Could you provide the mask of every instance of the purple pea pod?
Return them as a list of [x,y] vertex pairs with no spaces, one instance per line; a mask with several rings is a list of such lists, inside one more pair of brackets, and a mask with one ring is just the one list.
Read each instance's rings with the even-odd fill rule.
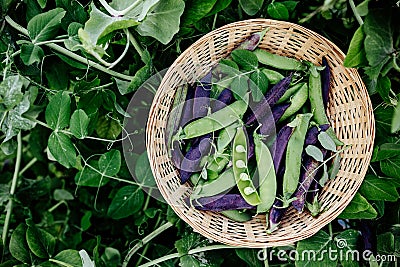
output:
[[[298,187],[293,196],[297,198],[290,204],[299,212],[302,212],[304,208],[306,200],[307,193],[314,179],[321,174],[322,168],[316,169],[322,164],[311,157],[306,155],[302,158],[304,159],[303,168],[299,179],[299,183]],[[327,151],[324,149],[321,150],[325,158]]]
[[271,209],[270,209],[268,218],[269,222],[267,233],[270,234],[278,228],[278,226],[280,223],[288,208],[282,208],[283,206],[283,204],[281,200],[275,200],[275,201]]
[[228,87],[221,92],[216,101],[214,101],[212,107],[212,111],[215,112],[225,107],[231,103],[233,99],[233,94],[232,92]]
[[204,117],[208,114],[208,110],[210,106],[210,102],[211,84],[212,75],[211,71],[205,75],[200,81],[200,83],[196,86],[194,94],[193,109],[193,118],[197,118]]
[[184,184],[190,177],[194,172],[200,171],[201,166],[200,165],[202,157],[209,154],[211,149],[212,137],[211,133],[200,137],[196,138],[192,145],[182,160],[180,167],[180,172],[181,184]]
[[[267,114],[269,115],[263,117],[259,123],[262,125],[259,129],[259,133],[262,135],[269,136],[273,134],[273,130],[276,129],[275,125],[279,120],[285,112],[286,110],[290,105],[290,103],[282,103],[284,104],[279,104],[274,106],[271,110],[271,114]],[[273,119],[270,117],[273,116]]]
[[189,122],[193,119],[193,104],[194,92],[195,92],[194,88],[190,87],[189,87],[187,91],[186,99],[184,104],[181,116],[180,124],[178,124],[182,127],[183,127]]
[[[198,210],[209,211],[213,211],[217,212],[231,210],[254,209],[256,207],[247,203],[244,199],[240,194],[226,194],[222,195],[219,195],[208,197],[199,198],[192,201],[192,205]],[[185,200],[186,204],[190,206],[190,199],[186,198]]]
[[255,150],[255,146],[254,139],[252,134],[248,135],[248,151],[247,158],[248,160],[254,156]]
[[322,59],[322,66],[326,67],[321,71],[322,90],[322,94],[323,102],[325,109],[327,108],[329,98],[330,84],[331,77],[330,68],[327,60],[324,56]]
[[306,132],[305,142],[304,146],[306,147],[308,145],[313,145],[317,144],[318,140],[318,135],[320,131],[325,131],[331,126],[328,124],[323,124],[319,126],[312,126],[312,127],[308,129],[307,134]]
[[273,154],[273,159],[274,165],[276,172],[278,171],[282,161],[289,139],[293,132],[293,128],[287,125],[284,125],[278,133],[274,142],[272,146],[271,150]]
[[248,37],[235,48],[234,50],[239,49],[243,49],[251,51],[255,50],[265,34],[268,30],[268,28],[267,28],[260,32],[257,32],[253,34]]
[[288,89],[292,79],[293,73],[291,73],[286,77],[284,78],[276,84],[269,90],[255,107],[252,113],[245,117],[244,121],[246,125],[250,125],[256,121],[257,120],[261,121],[260,120],[269,112],[266,112],[266,107],[270,107],[274,106],[287,90]]

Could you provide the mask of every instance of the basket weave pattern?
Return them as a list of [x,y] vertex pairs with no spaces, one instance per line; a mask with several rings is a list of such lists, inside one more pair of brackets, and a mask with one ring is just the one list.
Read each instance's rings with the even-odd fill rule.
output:
[[[150,111],[147,127],[147,147],[151,167],[161,194],[179,216],[201,234],[216,241],[235,246],[250,247],[256,248],[287,245],[311,236],[338,216],[349,203],[361,184],[366,172],[372,153],[375,130],[372,106],[365,87],[356,70],[343,67],[344,54],[331,42],[318,34],[296,24],[264,19],[254,19],[235,23],[224,26],[204,36],[182,53],[166,73],[157,92]],[[318,197],[324,212],[314,219],[307,211],[299,214],[292,207],[288,210],[278,230],[269,235],[266,232],[265,215],[259,215],[244,223],[237,223],[215,212],[198,211],[185,205],[183,199],[191,193],[191,187],[180,184],[179,174],[169,158],[165,138],[165,127],[178,85],[196,81],[221,59],[227,56],[235,46],[251,34],[269,27],[259,47],[276,54],[309,61],[320,66],[323,55],[326,56],[331,68],[331,90],[329,98],[328,117],[335,132],[344,143],[352,146],[341,153],[342,160],[340,170],[335,179],[328,181]]]

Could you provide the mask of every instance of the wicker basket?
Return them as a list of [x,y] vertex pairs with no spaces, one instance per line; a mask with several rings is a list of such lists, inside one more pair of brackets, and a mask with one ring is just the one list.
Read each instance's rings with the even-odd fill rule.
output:
[[[159,87],[152,105],[147,126],[147,147],[151,167],[159,189],[167,202],[182,219],[194,228],[194,230],[209,238],[219,242],[235,246],[256,248],[287,245],[311,236],[338,216],[349,203],[363,181],[372,153],[375,130],[373,112],[367,91],[357,71],[343,67],[344,54],[335,45],[325,38],[303,27],[292,23],[263,19],[254,19],[230,24],[213,31],[201,38],[182,53],[168,70]],[[227,56],[237,44],[253,33],[260,31],[266,27],[270,28],[258,46],[273,53],[310,61],[315,64],[320,64],[323,56],[327,57],[331,68],[332,80],[328,114],[331,124],[339,138],[347,144],[352,144],[351,148],[342,152],[341,168],[336,178],[328,182],[319,196],[319,201],[325,211],[314,219],[307,211],[299,214],[292,207],[288,210],[278,230],[269,235],[266,232],[265,215],[259,215],[245,223],[237,223],[218,213],[199,211],[189,207],[182,200],[192,192],[188,185],[180,185],[178,173],[168,156],[167,147],[164,140],[166,123],[178,84],[193,82],[206,72],[221,59]]]

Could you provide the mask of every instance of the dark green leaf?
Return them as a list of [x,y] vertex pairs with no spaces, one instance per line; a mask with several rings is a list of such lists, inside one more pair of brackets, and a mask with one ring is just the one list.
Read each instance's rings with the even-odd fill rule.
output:
[[75,176],[75,182],[77,185],[84,186],[95,187],[99,187],[103,186],[109,182],[109,178],[102,176],[101,173],[96,165],[97,164],[90,163],[90,168],[89,166],[85,166],[83,170],[79,171]]
[[259,259],[258,254],[259,250],[258,249],[242,248],[238,248],[240,249],[235,249],[236,255],[245,262],[246,262],[247,266],[257,267],[261,267],[264,266],[261,260]]
[[61,8],[56,8],[51,10],[44,13],[39,14],[32,18],[28,23],[27,28],[29,36],[34,44],[37,43],[49,40],[55,37],[61,24],[61,20],[64,16],[66,12]]
[[199,260],[198,260],[194,257],[191,255],[185,255],[179,258],[180,261],[179,266],[182,267],[200,267],[202,266]]
[[50,100],[45,112],[45,118],[47,123],[51,129],[55,130],[59,130],[64,128],[69,125],[71,107],[70,109],[71,100],[68,92],[60,91],[50,98]]
[[59,264],[60,266],[79,267],[83,267],[81,258],[78,251],[71,249],[66,249],[68,250],[64,250],[58,253],[53,259],[64,264]]
[[394,113],[392,118],[391,127],[391,133],[394,133],[399,131],[400,129],[400,100],[397,104],[396,109],[395,107]]
[[305,149],[306,153],[317,161],[322,162],[324,161],[324,159],[322,151],[317,147],[313,145],[308,145]]
[[335,244],[332,241],[330,236],[324,231],[321,230],[309,238],[298,242],[297,249],[298,255],[302,255],[296,261],[296,266],[299,267],[308,266],[306,267],[321,266],[326,266],[326,267],[330,266],[337,267],[337,259],[330,259],[330,257],[323,256],[323,253],[336,248]]
[[243,0],[239,0],[239,3],[241,7],[245,13],[251,16],[255,15],[262,7],[264,0],[249,0],[247,1]]
[[400,178],[400,155],[398,155],[398,156],[385,159],[385,160],[380,161],[380,165],[382,172],[386,175],[390,177],[396,178]]
[[36,62],[39,64],[44,56],[44,52],[43,49],[39,46],[32,44],[34,43],[29,43],[27,44],[23,44],[21,47],[21,54],[20,56],[22,60],[25,65],[30,65]]
[[231,55],[233,60],[242,68],[245,70],[252,70],[258,67],[258,60],[256,55],[250,51],[246,50],[241,50],[239,49],[237,50],[232,51]]
[[380,77],[377,79],[376,90],[385,102],[389,104],[391,103],[391,99],[390,99],[389,95],[391,88],[391,83],[390,79],[386,76],[384,77]]
[[81,24],[83,24],[87,21],[88,17],[88,16],[84,8],[80,2],[76,0],[56,0],[56,6],[62,8],[66,10],[66,14],[64,18],[62,20],[62,24],[65,25],[70,25],[72,21],[73,22],[77,22]]
[[347,67],[358,67],[367,65],[368,63],[365,52],[364,45],[365,34],[361,25],[356,31],[354,34],[350,43],[346,57],[344,61],[344,66]]
[[149,78],[150,78],[151,72],[150,73],[151,69],[149,65],[145,65],[136,72],[131,82],[127,82],[122,80],[116,79],[115,78],[117,85],[120,94],[124,95],[135,91]]
[[63,64],[58,60],[53,60],[55,61],[49,62],[44,67],[45,71],[45,75],[48,81],[50,90],[51,89],[68,91],[69,81],[69,70],[67,67],[67,65]]
[[100,172],[104,175],[110,176],[114,176],[115,175],[119,172],[121,165],[121,155],[119,150],[114,149],[102,155],[101,156],[98,163]]
[[114,196],[112,201],[108,209],[107,215],[114,219],[118,219],[125,218],[137,212],[142,208],[144,200],[144,196],[143,192],[140,187],[133,185],[125,186],[118,190],[117,194]]
[[288,20],[289,18],[289,12],[287,8],[284,4],[277,2],[272,2],[272,3],[268,5],[267,12],[271,18],[281,20]]
[[76,157],[76,152],[74,147],[69,137],[63,133],[59,132],[54,132],[49,136],[48,143],[48,148],[53,157],[62,165],[68,168],[75,165]]
[[391,106],[386,106],[382,105],[374,109],[375,120],[376,124],[376,136],[379,142],[379,138],[383,138],[384,143],[388,142],[386,136],[391,133],[391,129],[392,119],[394,112],[394,108]]
[[118,121],[117,122],[115,118],[111,118],[106,115],[107,116],[103,116],[98,119],[96,127],[96,131],[100,138],[111,139],[109,140],[114,140],[119,136],[122,131],[122,128]]
[[396,201],[399,197],[398,193],[395,186],[389,180],[380,178],[373,175],[367,175],[364,180],[359,190],[359,191],[366,199],[371,200]]
[[43,10],[46,6],[47,2],[47,1],[48,0],[37,0],[38,3]]
[[268,88],[268,83],[269,83],[268,79],[264,73],[260,70],[256,69],[257,70],[250,75],[250,80],[253,82],[250,82],[250,87],[252,94],[253,100],[257,102],[259,102],[264,96]]
[[224,10],[225,9],[231,4],[232,0],[217,0],[217,1],[210,12],[208,12],[207,16],[211,16],[219,12]]
[[159,2],[151,12],[147,14],[146,18],[144,20],[136,29],[139,34],[143,36],[150,36],[156,39],[162,43],[166,44],[170,42],[175,34],[179,31],[179,19],[182,14],[184,10],[185,4],[182,0],[164,0]]
[[386,60],[393,51],[393,42],[392,31],[390,27],[391,17],[390,11],[381,9],[375,9],[371,11],[365,19],[363,27],[364,31],[366,35],[365,42],[365,46],[366,56],[368,60],[370,66],[374,67],[376,66],[380,66],[381,63]]
[[82,216],[81,221],[81,227],[82,231],[87,231],[91,226],[92,225],[90,220],[92,216],[92,212],[90,210],[85,212],[84,216]]
[[198,234],[192,233],[191,234],[185,235],[182,239],[178,240],[175,242],[175,246],[180,256],[186,255],[190,249],[191,249],[196,246],[200,241],[200,237]]
[[114,248],[110,247],[106,247],[104,251],[104,253],[101,257],[101,258],[106,265],[108,267],[116,267],[120,265],[121,261],[121,256],[118,250]]
[[343,267],[358,267],[359,265],[358,258],[355,256],[353,256],[352,252],[357,251],[357,244],[359,237],[359,232],[356,230],[350,229],[342,232],[337,235],[334,239],[335,242],[338,249],[338,253],[339,255],[343,255],[345,256],[340,258],[340,261]]
[[26,233],[27,227],[25,224],[21,223],[13,232],[11,236],[9,247],[10,252],[13,257],[18,260],[26,264],[30,264],[31,262],[31,255],[27,242],[26,237]]
[[372,0],[364,0],[364,1],[357,5],[356,8],[357,11],[360,16],[365,16],[367,15],[369,10],[368,7],[368,3]]
[[155,187],[156,183],[150,167],[149,158],[148,160],[147,152],[145,152],[141,154],[137,160],[135,167],[135,171],[136,179],[142,186],[149,187]]
[[382,234],[377,235],[377,250],[379,253],[386,254],[393,254],[395,250],[395,238],[393,234],[394,233],[387,232]]
[[72,194],[68,191],[64,189],[56,189],[53,194],[54,200],[58,201],[69,200],[73,200],[74,198]]
[[290,1],[285,1],[281,2],[282,4],[286,6],[286,7],[290,13],[294,12],[294,11],[296,7],[299,2],[300,1],[294,1],[288,0]]
[[185,9],[183,14],[182,15],[182,25],[184,26],[188,26],[198,21],[207,15],[213,8],[217,1],[215,0],[207,1],[197,0],[193,0],[185,3]]
[[70,130],[72,134],[76,137],[80,139],[82,139],[86,137],[88,133],[89,118],[83,110],[79,109],[72,114],[70,122]]
[[27,223],[28,227],[26,231],[26,238],[29,249],[31,250],[33,254],[40,258],[50,258],[54,252],[56,240],[52,235],[45,231],[39,228],[28,218]]
[[377,217],[377,213],[376,211],[371,204],[369,204],[367,200],[359,193],[356,193],[355,197],[353,199],[350,203],[345,209],[338,217],[340,218],[347,219],[372,219]]

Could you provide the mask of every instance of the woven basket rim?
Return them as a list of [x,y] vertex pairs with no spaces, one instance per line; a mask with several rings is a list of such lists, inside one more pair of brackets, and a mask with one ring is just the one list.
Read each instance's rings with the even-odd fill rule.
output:
[[375,128],[374,119],[371,102],[364,85],[355,69],[345,69],[345,73],[350,80],[357,80],[357,84],[356,93],[362,98],[360,109],[365,110],[368,134],[367,144],[368,148],[364,157],[363,165],[358,174],[359,178],[355,183],[351,191],[348,190],[344,192],[340,202],[334,203],[324,214],[323,220],[314,219],[307,225],[306,230],[300,233],[296,236],[274,236],[273,233],[267,241],[253,242],[244,242],[235,240],[225,239],[217,234],[200,229],[198,223],[194,223],[194,219],[197,213],[213,214],[213,212],[205,212],[193,210],[189,212],[183,212],[176,206],[170,203],[170,197],[167,192],[163,190],[163,186],[156,162],[153,145],[154,139],[155,112],[158,108],[159,102],[168,92],[168,81],[165,77],[170,77],[174,72],[174,68],[186,60],[193,49],[203,44],[207,40],[224,31],[233,28],[237,28],[244,25],[263,25],[271,27],[275,25],[283,25],[289,28],[294,28],[299,32],[313,36],[317,36],[322,41],[324,45],[328,46],[330,51],[334,51],[335,55],[339,57],[342,63],[345,55],[336,45],[326,38],[300,25],[294,23],[267,19],[250,19],[236,22],[225,25],[208,33],[195,42],[182,53],[174,62],[167,71],[156,93],[149,115],[149,119],[146,131],[149,133],[146,138],[146,144],[149,155],[150,165],[158,186],[164,197],[180,218],[193,227],[197,231],[207,237],[226,244],[250,247],[265,247],[287,245],[311,236],[337,217],[351,201],[362,182],[368,167],[365,163],[370,161],[372,154],[373,145],[375,136]]

